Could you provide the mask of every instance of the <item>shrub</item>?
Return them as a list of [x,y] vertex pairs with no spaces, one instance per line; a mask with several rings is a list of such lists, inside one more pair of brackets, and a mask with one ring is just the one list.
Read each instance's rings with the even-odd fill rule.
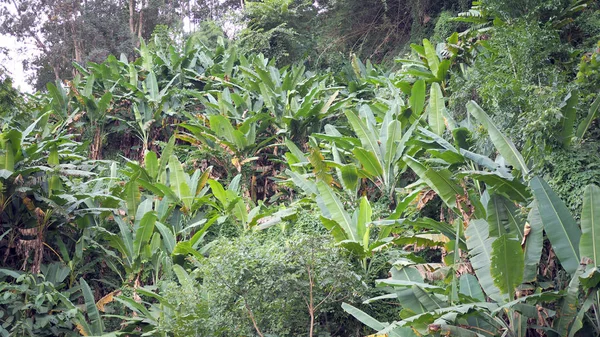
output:
[[259,238],[255,235],[241,237],[230,241],[222,239],[216,244],[209,258],[202,262],[201,272],[204,287],[208,296],[210,318],[208,322],[213,336],[252,335],[258,328],[264,334],[271,334],[279,336],[291,336],[306,335],[309,331],[311,317],[309,307],[313,307],[315,335],[350,336],[353,326],[348,325],[341,329],[336,322],[344,320],[345,315],[341,309],[341,301],[351,302],[358,297],[363,288],[359,276],[355,273],[349,259],[324,236],[313,236],[297,234],[287,238],[279,237]]

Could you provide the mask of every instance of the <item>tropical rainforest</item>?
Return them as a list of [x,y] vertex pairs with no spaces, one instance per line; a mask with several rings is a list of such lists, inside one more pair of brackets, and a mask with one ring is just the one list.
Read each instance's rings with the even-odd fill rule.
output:
[[600,336],[600,3],[592,0],[337,0],[191,1],[169,0],[14,0],[0,3],[0,32],[19,41],[33,41],[37,51],[25,63],[35,94],[14,89],[11,69],[0,67],[0,336],[386,336],[390,337],[451,336],[483,337]]

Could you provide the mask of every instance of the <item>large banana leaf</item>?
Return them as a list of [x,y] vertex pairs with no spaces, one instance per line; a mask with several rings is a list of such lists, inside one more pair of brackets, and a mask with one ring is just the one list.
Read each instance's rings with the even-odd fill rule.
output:
[[492,244],[491,269],[490,270],[494,280],[494,284],[504,293],[508,294],[510,299],[514,298],[515,289],[522,281],[523,277],[524,263],[523,251],[521,250],[520,240],[508,234],[504,234],[495,240]]
[[182,165],[174,154],[169,159],[170,183],[170,187],[179,199],[188,210],[191,209],[194,197],[191,192],[189,186],[189,179],[183,169]]
[[536,176],[529,182],[535,197],[538,204],[539,210],[546,234],[562,266],[569,274],[573,275],[578,268],[580,259],[579,250],[579,245],[581,233],[573,217],[566,206],[544,180]]
[[363,248],[369,247],[369,232],[370,234],[369,227],[371,224],[372,210],[368,200],[366,197],[362,197],[360,201],[357,220],[356,223],[357,235],[360,240],[362,240],[362,244]]
[[489,237],[489,225],[485,220],[477,219],[470,222],[465,232],[467,240],[467,245],[471,257],[470,260],[481,285],[488,296],[497,302],[504,302],[507,298],[495,284],[491,273],[492,247],[495,238]]
[[152,236],[157,218],[155,212],[147,212],[143,217],[140,222],[139,227],[136,232],[133,241],[133,252],[136,256],[140,256],[142,251],[146,245],[148,245]]
[[436,82],[431,84],[430,92],[429,107],[429,114],[428,121],[433,132],[439,136],[441,136],[445,130],[444,111],[445,107],[444,100],[440,85]]
[[427,62],[427,64],[434,76],[437,76],[440,63],[436,52],[435,49],[431,43],[428,39],[424,39],[423,42],[423,46],[424,52]]
[[478,280],[474,275],[470,274],[462,274],[459,279],[459,292],[474,299],[484,302],[485,300],[485,296],[482,290]]
[[583,201],[583,208],[581,218],[581,224],[582,234],[579,248],[581,257],[587,257],[593,260],[595,266],[600,265],[600,187],[593,185],[588,185],[585,189]]
[[598,117],[598,113],[600,106],[600,95],[598,95],[598,96],[592,104],[589,110],[588,116],[580,123],[575,134],[577,138],[581,140],[591,125],[594,120]]
[[86,312],[91,324],[89,326],[92,331],[86,331],[90,335],[101,335],[104,329],[102,320],[96,305],[95,301],[94,296],[87,282],[82,278],[80,278],[80,285],[83,295],[85,303]]
[[561,301],[560,306],[557,311],[557,318],[553,323],[553,328],[556,332],[556,334],[552,333],[551,336],[567,336],[577,314],[577,310],[579,301],[580,287],[580,276],[585,272],[586,265],[582,264],[577,267],[570,282],[565,295]]
[[527,186],[516,179],[510,179],[501,175],[496,172],[474,171],[465,171],[456,175],[460,177],[468,176],[474,179],[485,183],[491,192],[498,193],[506,196],[511,200],[518,202],[527,202],[531,196],[531,194]]
[[543,226],[537,204],[534,202],[528,216],[529,232],[525,237],[524,258],[525,263],[523,279],[524,282],[531,282],[536,280],[539,262],[540,261],[543,245]]
[[356,134],[360,140],[363,148],[367,151],[375,155],[379,162],[381,162],[381,154],[380,149],[373,133],[369,130],[364,122],[352,111],[347,110],[344,112],[348,119],[348,120]]
[[456,207],[456,196],[464,193],[463,189],[458,184],[452,180],[451,173],[448,169],[437,170],[430,168],[428,168],[415,159],[409,156],[405,157],[406,162],[410,167],[429,187],[433,189],[448,206],[452,207]]
[[384,329],[390,324],[386,322],[384,323],[380,322],[374,318],[357,308],[351,305],[346,303],[342,303],[342,309],[348,313],[353,316],[361,322],[372,329],[379,331]]
[[561,111],[563,116],[562,121],[562,126],[561,135],[562,141],[564,146],[568,146],[571,142],[574,134],[574,125],[577,113],[576,108],[578,101],[578,94],[575,90],[575,92],[570,92],[565,99]]
[[425,101],[426,91],[426,85],[425,81],[421,79],[415,82],[412,87],[411,92],[410,100],[409,101],[411,106],[412,112],[416,116],[420,116],[423,110]]
[[353,227],[351,219],[349,215],[346,211],[341,202],[332,189],[328,185],[321,181],[317,183],[318,192],[319,190],[320,197],[323,201],[332,219],[340,225],[346,234],[349,240],[358,242],[358,235],[356,230],[357,229]]
[[512,236],[518,238],[520,243],[523,239],[524,222],[517,215],[518,210],[514,203],[502,196],[496,194],[492,194],[488,203],[486,211],[488,223],[490,224],[490,236],[498,237],[508,232]]
[[468,112],[476,118],[487,130],[492,142],[495,146],[499,153],[503,156],[505,160],[526,175],[530,172],[520,152],[516,148],[512,141],[505,136],[495,125],[489,117],[478,104],[471,100],[467,105]]

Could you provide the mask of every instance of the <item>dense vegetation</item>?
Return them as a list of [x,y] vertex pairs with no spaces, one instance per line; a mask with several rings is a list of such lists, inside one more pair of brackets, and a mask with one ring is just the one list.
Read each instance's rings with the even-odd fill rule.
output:
[[[600,332],[600,234],[600,95],[600,6],[592,0],[487,0],[470,4],[459,1],[322,1],[318,7],[307,1],[267,0],[263,2],[205,2],[193,11],[191,2],[110,2],[115,11],[133,10],[111,24],[123,39],[120,47],[106,47],[101,58],[83,43],[96,27],[72,37],[73,46],[50,42],[35,83],[46,87],[34,95],[19,94],[4,73],[0,89],[0,336],[365,336],[598,336]],[[66,28],[104,22],[92,13],[101,1],[82,2],[89,18],[74,15],[74,2],[32,1],[2,26],[5,31],[22,27],[38,8],[51,8],[61,14],[38,31],[60,39]],[[245,24],[232,39],[226,38],[218,23],[205,21],[198,33],[182,33],[183,18],[213,19],[231,8]],[[49,68],[57,80],[47,81]]]

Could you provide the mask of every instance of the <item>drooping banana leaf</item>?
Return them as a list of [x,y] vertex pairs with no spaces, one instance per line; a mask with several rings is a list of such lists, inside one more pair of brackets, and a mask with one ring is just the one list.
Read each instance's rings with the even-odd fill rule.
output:
[[600,265],[600,187],[593,184],[586,186],[583,199],[583,208],[581,216],[581,224],[582,234],[579,247],[581,257],[587,257],[593,260],[595,266]]
[[477,219],[470,222],[465,232],[467,240],[467,246],[471,257],[470,260],[481,285],[486,294],[496,302],[505,302],[507,298],[495,284],[491,273],[492,247],[495,238],[489,237],[489,225],[485,220]]
[[490,270],[496,286],[511,299],[514,297],[515,289],[522,281],[523,277],[524,261],[523,252],[520,244],[520,240],[508,234],[504,234],[495,240],[492,244],[491,269]]
[[478,104],[471,100],[467,105],[468,112],[474,116],[487,130],[492,142],[498,151],[505,159],[509,163],[519,170],[525,175],[529,174],[529,170],[524,159],[511,140],[502,133],[495,125],[489,117]]
[[562,266],[569,274],[573,275],[577,269],[580,261],[579,248],[581,233],[573,217],[564,203],[545,181],[536,176],[530,181],[530,185],[533,191],[535,199],[538,203],[539,211],[546,234]]

